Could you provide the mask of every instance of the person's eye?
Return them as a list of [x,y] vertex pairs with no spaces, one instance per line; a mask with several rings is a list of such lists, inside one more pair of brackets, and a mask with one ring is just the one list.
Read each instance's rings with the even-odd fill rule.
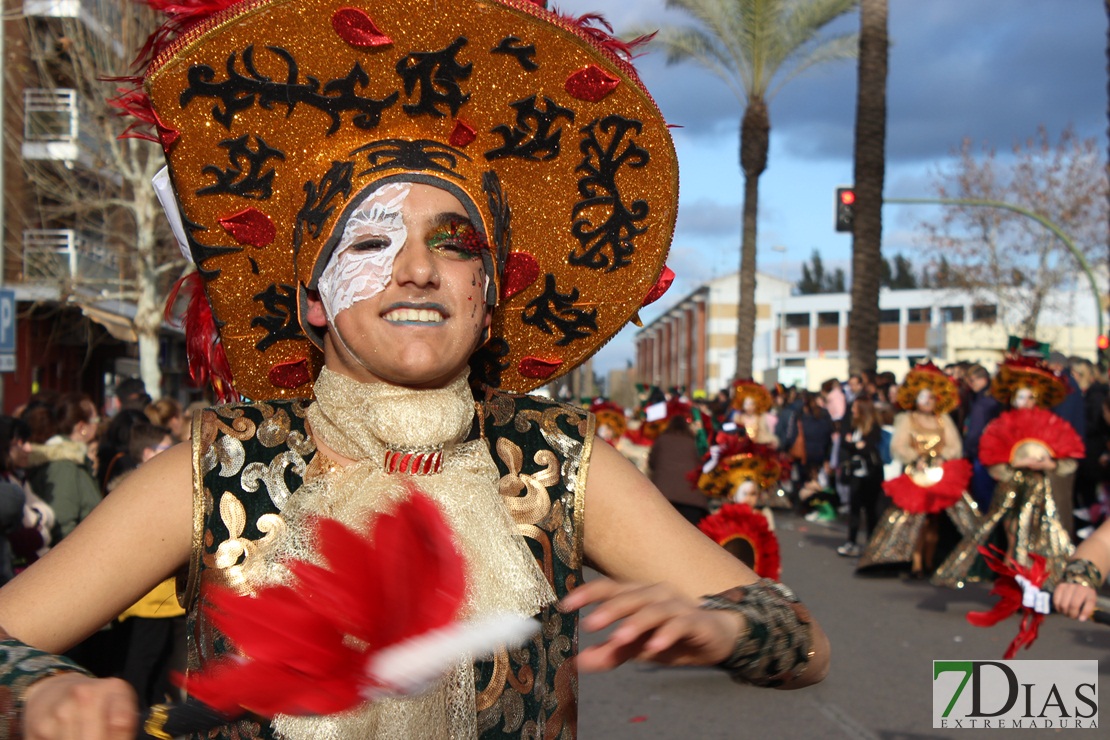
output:
[[387,248],[391,245],[391,241],[388,237],[382,236],[369,236],[353,243],[350,248],[354,252],[368,252],[379,251]]

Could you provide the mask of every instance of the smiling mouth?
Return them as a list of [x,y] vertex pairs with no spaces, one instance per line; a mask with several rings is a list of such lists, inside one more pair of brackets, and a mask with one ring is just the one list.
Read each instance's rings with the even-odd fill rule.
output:
[[439,324],[444,322],[446,317],[439,309],[400,307],[391,310],[384,314],[383,318],[392,323],[419,324]]

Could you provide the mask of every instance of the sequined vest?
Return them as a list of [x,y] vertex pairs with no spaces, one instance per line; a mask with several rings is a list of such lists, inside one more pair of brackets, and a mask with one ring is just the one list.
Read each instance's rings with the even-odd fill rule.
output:
[[[244,590],[243,563],[264,555],[281,522],[282,509],[307,477],[323,473],[323,462],[305,428],[306,400],[230,405],[204,411],[194,425],[194,543],[183,600],[188,609],[189,669],[194,670],[232,649],[201,611],[207,589],[214,584]],[[490,391],[481,405],[473,433],[486,439],[500,474],[499,493],[516,500],[510,509],[520,531],[559,598],[581,581],[583,496],[595,421],[586,411],[541,398]],[[544,626],[531,643],[475,664],[477,724],[480,738],[575,738],[577,719],[577,675],[571,658],[577,653],[577,616],[548,607],[538,615]],[[267,722],[249,718],[196,737],[238,739],[276,737]]]

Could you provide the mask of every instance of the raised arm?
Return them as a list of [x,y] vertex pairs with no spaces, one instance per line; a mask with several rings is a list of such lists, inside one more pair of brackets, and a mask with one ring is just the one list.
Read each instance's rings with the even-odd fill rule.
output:
[[[689,524],[635,468],[609,445],[595,444],[587,480],[584,532],[586,557],[612,580],[594,581],[573,591],[564,601],[564,607],[575,610],[593,602],[595,610],[583,620],[583,627],[594,631],[620,621],[620,625],[605,643],[585,649],[578,657],[582,670],[606,670],[633,658],[675,665],[713,665],[726,662],[735,667],[737,654],[743,652],[752,664],[759,663],[754,640],[748,640],[749,620],[763,621],[774,633],[769,643],[780,637],[796,646],[806,641],[808,656],[786,678],[766,676],[768,685],[796,688],[820,681],[828,672],[829,644],[818,624],[810,619],[801,605],[792,606],[733,556]],[[718,594],[722,598],[704,603],[703,597]],[[740,602],[737,609],[729,608],[728,602]]]
[[27,660],[31,648],[53,653],[64,651],[108,623],[150,589],[186,563],[191,552],[193,511],[191,451],[186,443],[157,456],[134,473],[108,497],[76,529],[45,556],[0,591],[0,629],[12,640],[4,640],[1,683],[15,690],[17,703],[24,698],[27,737],[79,737],[95,739],[133,737],[137,716],[134,696],[129,687],[118,679],[90,680],[57,664],[42,670],[42,680],[26,666],[45,662]]
[[1096,605],[1097,590],[1110,572],[1110,521],[1106,521],[1079,545],[1065,570],[1063,578],[1055,588],[1053,599],[1056,610],[1074,619],[1085,621],[1091,617]]

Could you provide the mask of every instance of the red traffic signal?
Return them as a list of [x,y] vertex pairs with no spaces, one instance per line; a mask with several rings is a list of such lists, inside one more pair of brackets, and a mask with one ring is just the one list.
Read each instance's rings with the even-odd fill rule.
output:
[[1110,348],[1110,338],[1106,335],[1099,335],[1097,338],[1097,346],[1099,350],[1104,351]]
[[835,230],[838,232],[852,232],[854,221],[854,207],[856,199],[853,187],[841,187],[836,189],[835,218]]

